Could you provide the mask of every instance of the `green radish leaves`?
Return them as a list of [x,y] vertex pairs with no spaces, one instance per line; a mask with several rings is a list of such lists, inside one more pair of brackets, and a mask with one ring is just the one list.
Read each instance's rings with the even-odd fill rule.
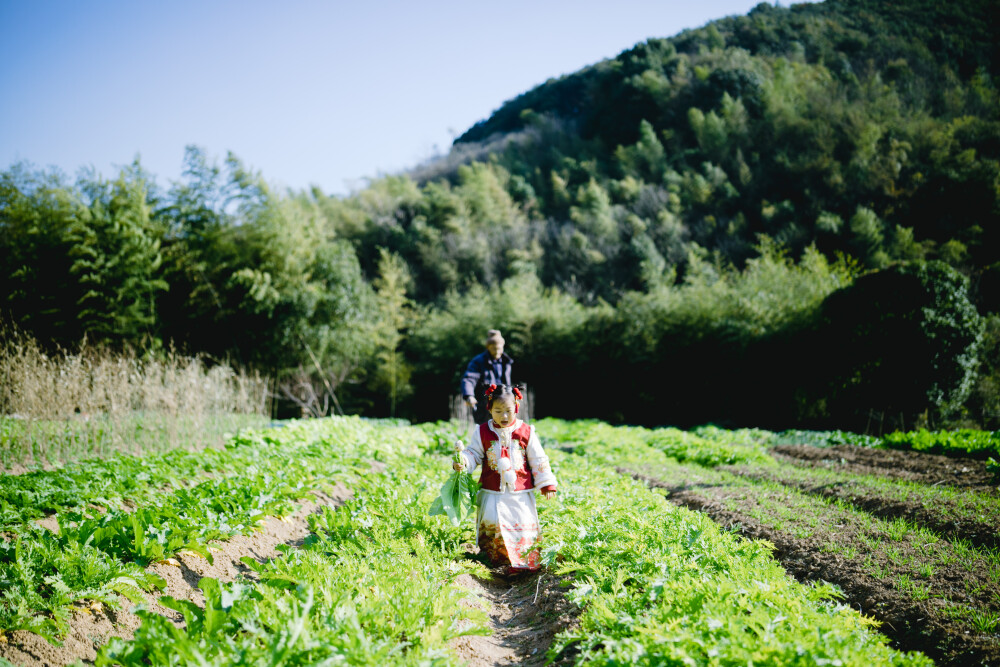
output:
[[480,486],[466,471],[455,471],[442,486],[439,495],[432,503],[428,515],[447,515],[453,526],[459,526],[465,519],[476,511],[477,505],[477,496]]

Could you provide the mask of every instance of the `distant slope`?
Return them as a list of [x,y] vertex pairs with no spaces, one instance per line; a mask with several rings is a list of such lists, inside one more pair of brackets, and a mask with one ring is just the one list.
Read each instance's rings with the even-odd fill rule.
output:
[[[848,81],[853,72],[890,70],[896,76],[904,59],[912,77],[935,79],[948,69],[967,82],[980,67],[996,75],[1000,52],[998,33],[1000,3],[988,0],[890,2],[867,0],[830,0],[822,3],[805,3],[783,8],[762,2],[747,15],[720,19],[698,29],[684,31],[674,38],[647,40],[615,57],[557,79],[552,79],[506,103],[489,118],[479,122],[457,138],[455,144],[481,141],[497,133],[513,132],[526,127],[525,110],[580,122],[582,137],[612,137],[598,131],[612,124],[599,118],[611,110],[616,121],[628,128],[624,141],[631,143],[637,139],[638,121],[665,110],[628,94],[638,87],[628,87],[629,80],[648,71],[671,75],[675,54],[697,55],[702,48],[743,48],[752,56],[803,58],[807,63],[823,65]],[[714,80],[698,87],[742,95],[753,82],[715,72]]]
[[[575,271],[576,281],[616,280],[619,285],[637,284],[621,267],[648,262],[685,267],[688,254],[708,252],[738,264],[750,256],[761,233],[776,239],[796,254],[812,243],[830,256],[846,252],[872,268],[907,259],[942,259],[964,270],[981,273],[1000,259],[1000,101],[998,94],[1000,3],[986,0],[887,2],[845,0],[780,8],[762,2],[746,16],[724,18],[668,39],[652,39],[609,59],[545,83],[513,99],[455,140],[455,154],[477,155],[476,146],[490,146],[497,164],[511,173],[510,193],[548,222],[550,239],[561,238],[563,251],[570,246],[595,250],[604,264],[599,276]],[[553,284],[566,279],[550,266],[542,275]],[[569,243],[565,223],[574,228],[577,240]],[[455,178],[443,167],[431,176]],[[607,224],[586,224],[603,215]]]

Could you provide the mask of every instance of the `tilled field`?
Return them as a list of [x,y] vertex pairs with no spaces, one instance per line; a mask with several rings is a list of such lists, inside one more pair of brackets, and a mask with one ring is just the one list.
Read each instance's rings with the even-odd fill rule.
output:
[[[509,576],[476,553],[473,524],[428,513],[442,489],[454,488],[449,458],[463,430],[455,424],[409,426],[336,417],[239,435],[223,450],[84,463],[66,469],[0,478],[0,665],[120,665],[509,664],[853,664],[928,667],[930,655],[942,664],[998,664],[999,557],[992,529],[1000,512],[990,470],[973,461],[850,448],[766,447],[767,433],[613,427],[595,422],[538,421],[559,480],[559,496],[539,504],[541,572]],[[874,618],[895,645],[873,630]]]
[[942,665],[1000,665],[1000,513],[1000,495],[982,461],[909,452],[844,446],[779,445],[768,450],[775,462],[706,468],[692,463],[619,469],[660,489],[675,504],[705,513],[722,526],[751,539],[765,539],[775,546],[774,556],[800,581],[826,581],[838,586],[847,604],[881,622],[881,629],[898,649],[922,651]]

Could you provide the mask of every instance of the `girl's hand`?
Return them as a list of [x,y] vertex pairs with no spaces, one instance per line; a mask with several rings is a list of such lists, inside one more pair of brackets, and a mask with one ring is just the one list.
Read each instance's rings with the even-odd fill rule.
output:
[[464,470],[465,467],[464,464],[457,462],[453,462],[452,466],[454,471],[459,471]]
[[554,498],[557,494],[557,491],[553,490],[549,490],[547,491],[543,491],[541,492],[544,498],[546,499],[550,499]]

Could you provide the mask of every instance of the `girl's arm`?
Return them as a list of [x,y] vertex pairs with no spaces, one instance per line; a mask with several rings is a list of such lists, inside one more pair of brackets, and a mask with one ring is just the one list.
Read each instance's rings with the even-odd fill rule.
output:
[[535,483],[535,487],[540,489],[546,496],[555,492],[557,485],[557,480],[551,468],[547,454],[543,450],[534,425],[530,429],[530,434],[527,450],[527,458]]
[[466,471],[471,473],[481,464],[484,457],[484,451],[480,436],[480,431],[477,425],[473,430],[468,446],[460,452],[460,456],[465,466]]

